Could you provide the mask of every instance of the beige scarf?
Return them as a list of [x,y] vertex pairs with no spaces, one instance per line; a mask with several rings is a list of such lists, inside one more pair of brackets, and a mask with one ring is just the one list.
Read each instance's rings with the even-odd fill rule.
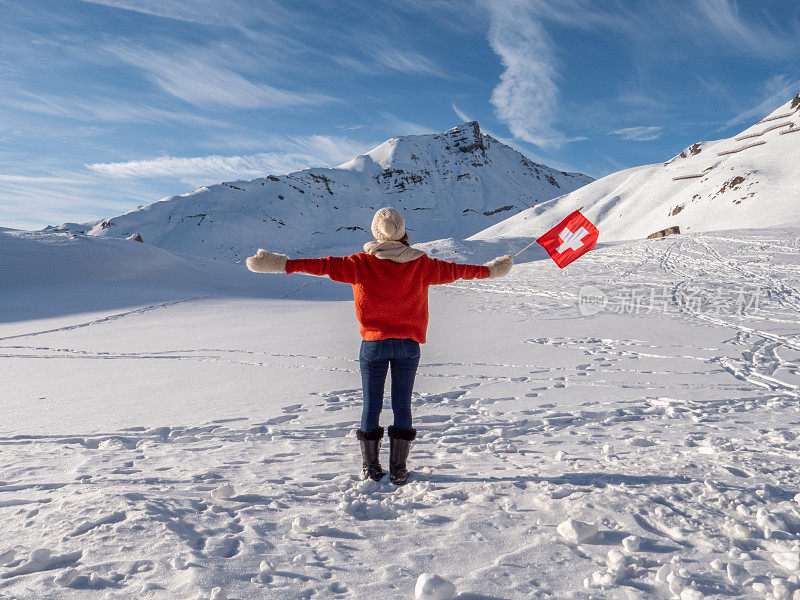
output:
[[380,241],[374,240],[364,244],[364,252],[380,259],[387,260],[398,263],[403,263],[412,261],[426,255],[421,250],[408,246],[399,241]]

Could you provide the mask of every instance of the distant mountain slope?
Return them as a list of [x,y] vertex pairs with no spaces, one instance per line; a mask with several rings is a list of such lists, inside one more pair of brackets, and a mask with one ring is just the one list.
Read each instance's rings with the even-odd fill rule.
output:
[[2,287],[0,298],[0,324],[16,321],[107,310],[136,313],[141,311],[134,307],[168,305],[172,302],[211,296],[274,298],[290,296],[295,299],[346,299],[350,291],[319,277],[309,285],[300,286],[289,278],[271,278],[267,287],[264,278],[255,277],[241,266],[200,257],[184,257],[150,245],[117,239],[91,237],[63,232],[21,231],[0,227],[0,280]]
[[230,261],[240,260],[260,246],[297,255],[359,251],[364,242],[371,238],[369,227],[374,210],[388,204],[404,212],[413,243],[445,237],[464,238],[530,206],[581,187],[593,179],[581,174],[563,172],[532,162],[508,146],[481,132],[477,122],[469,122],[441,134],[394,137],[371,151],[334,168],[312,168],[288,174],[203,187],[189,194],[171,197],[127,213],[87,226],[89,235],[119,237],[140,233],[145,242],[162,248]]
[[667,227],[678,226],[682,232],[688,232],[774,226],[800,219],[800,94],[740,134],[731,138],[694,144],[667,162],[627,169],[604,177],[580,189],[513,216],[475,235],[469,239],[486,240],[508,237],[532,237],[544,232],[573,210],[583,206],[583,213],[600,227],[600,242],[642,238]]

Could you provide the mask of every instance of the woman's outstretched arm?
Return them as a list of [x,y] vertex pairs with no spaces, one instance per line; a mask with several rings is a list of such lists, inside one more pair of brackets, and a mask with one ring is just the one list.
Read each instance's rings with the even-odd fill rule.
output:
[[503,276],[509,273],[513,264],[513,258],[508,255],[493,259],[484,265],[472,265],[431,259],[430,263],[432,266],[429,284],[442,284],[451,283],[459,279],[494,278]]
[[297,259],[289,259],[287,255],[273,253],[260,249],[255,255],[246,259],[247,268],[251,271],[258,273],[290,273],[301,272],[319,276],[326,276],[335,281],[347,283],[356,283],[356,264],[353,257],[337,257],[329,256],[325,258]]

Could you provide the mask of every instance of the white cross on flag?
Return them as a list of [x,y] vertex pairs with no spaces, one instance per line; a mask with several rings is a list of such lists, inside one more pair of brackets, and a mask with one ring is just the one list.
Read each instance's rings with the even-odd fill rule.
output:
[[536,240],[544,248],[559,267],[563,268],[593,248],[598,240],[599,230],[585,217],[579,211],[575,211],[552,229]]

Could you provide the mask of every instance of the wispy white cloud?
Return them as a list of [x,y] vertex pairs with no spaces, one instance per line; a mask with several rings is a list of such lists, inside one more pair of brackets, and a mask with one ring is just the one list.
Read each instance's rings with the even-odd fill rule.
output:
[[60,170],[44,163],[37,173],[25,173],[21,164],[19,173],[0,173],[0,225],[28,229],[40,228],[48,224],[59,224],[66,221],[86,222],[128,210],[139,204],[147,204],[166,195],[181,193],[210,183],[260,177],[275,173],[283,173],[313,166],[330,166],[340,164],[368,150],[373,145],[342,137],[312,135],[263,138],[262,143],[271,151],[244,155],[214,155],[191,157],[166,156],[121,162],[93,163],[78,171]]
[[626,81],[622,82],[618,85],[618,95],[616,99],[616,103],[620,104],[626,108],[626,112],[632,110],[647,111],[662,110],[665,108],[665,104],[661,98],[657,96],[657,91],[653,89],[648,89],[643,85],[637,76],[633,76]]
[[108,47],[109,52],[134,67],[143,70],[149,79],[170,95],[191,104],[207,107],[223,107],[249,109],[272,107],[284,107],[315,104],[333,101],[334,97],[314,92],[302,93],[279,88],[257,81],[252,81],[237,71],[227,58],[212,47],[182,47],[174,52],[158,51],[127,45],[118,44]]
[[555,148],[564,144],[564,136],[554,125],[559,99],[557,63],[550,38],[544,29],[540,20],[533,11],[530,4],[522,0],[508,0],[504,2],[493,2],[486,0],[484,4],[490,14],[490,24],[488,40],[494,52],[500,57],[504,70],[492,94],[491,102],[499,119],[506,124],[514,137],[543,148]]
[[306,166],[327,166],[339,164],[356,156],[374,147],[377,143],[366,143],[339,136],[316,135],[308,136],[290,136],[283,138],[272,137],[265,140],[265,144],[280,151],[302,153],[309,157],[309,162]]
[[[655,2],[596,2],[592,0],[561,0],[557,2],[546,0],[527,0],[526,5],[541,20],[572,28],[586,30],[606,30],[646,43],[650,49],[663,41],[681,39],[698,47],[711,45],[725,48],[727,52],[743,53],[760,56],[790,56],[800,48],[800,25],[797,21],[779,23],[770,18],[768,9],[760,10],[761,3],[743,3],[736,0],[693,0],[689,3],[666,0]],[[659,52],[653,52],[653,59],[659,59]],[[750,9],[746,15],[742,8]]]
[[35,176],[8,174],[4,174],[0,173],[0,182],[11,183],[18,183],[35,185],[52,183],[71,184],[81,183],[80,179],[75,177],[55,176]]
[[367,125],[355,123],[357,124],[343,125],[339,125],[335,128],[341,131],[351,131],[365,128],[366,126]]
[[633,127],[627,127],[611,131],[610,133],[618,136],[624,139],[634,141],[649,141],[654,140],[660,137],[663,131],[663,128],[659,126],[635,126]]
[[[762,56],[780,57],[790,55],[796,52],[800,46],[800,30],[797,22],[778,24],[768,19],[766,11],[760,16],[744,16],[736,0],[696,0],[697,27],[734,49]],[[691,19],[695,16],[690,10],[687,17]],[[676,18],[681,18],[679,12]]]
[[447,74],[431,59],[417,52],[390,47],[382,47],[377,49],[375,56],[381,64],[399,72],[419,75],[421,74],[432,75],[439,77],[447,77]]
[[182,22],[212,26],[245,27],[259,17],[268,16],[274,20],[285,19],[290,12],[285,4],[272,0],[259,0],[255,3],[236,0],[80,0],[86,3],[94,4]]
[[[569,98],[561,99],[559,91],[558,50],[546,32],[550,25],[614,36],[618,43],[637,49],[635,76],[614,101],[600,100],[580,103],[584,111],[602,112],[607,120],[612,119],[622,105],[643,114],[667,106],[659,92],[660,78],[653,78],[653,73],[662,71],[665,52],[670,60],[689,60],[688,52],[712,61],[714,57],[734,55],[764,59],[792,58],[800,51],[800,23],[797,19],[777,21],[760,4],[739,2],[735,0],[695,0],[686,3],[669,0],[658,2],[615,2],[599,3],[588,0],[509,0],[502,2],[478,0],[490,15],[489,43],[501,60],[504,70],[492,96],[492,103],[499,119],[506,124],[514,137],[545,149],[557,149],[564,143],[577,139],[564,136],[558,125],[559,112],[577,104]],[[737,115],[730,122],[739,122],[753,116],[786,94],[787,85],[757,107]],[[655,132],[626,134],[651,139]]]
[[283,173],[301,168],[307,164],[303,156],[290,153],[259,153],[245,156],[227,156],[213,155],[198,157],[178,157],[170,156],[122,162],[86,164],[87,168],[102,175],[113,177],[173,177],[183,180],[190,179],[202,184],[228,179],[252,178],[274,173]]
[[800,79],[792,78],[784,74],[778,74],[770,77],[764,83],[761,95],[762,100],[755,106],[739,113],[727,121],[724,126],[728,127],[749,121],[754,122],[759,120],[789,100],[800,91]]
[[0,105],[31,113],[88,122],[163,122],[170,121],[200,125],[211,125],[222,126],[224,122],[192,113],[169,110],[144,104],[134,104],[118,99],[90,99],[55,95],[17,90],[0,98]]
[[343,138],[315,135],[304,137],[291,137],[273,140],[272,146],[278,146],[278,150],[247,155],[184,157],[166,156],[121,162],[86,164],[87,169],[103,176],[137,178],[157,178],[170,177],[200,185],[228,179],[255,178],[277,173],[285,173],[313,166],[330,166],[344,162],[367,150],[368,146]]
[[[92,220],[130,208],[138,203],[146,203],[164,195],[154,189],[135,186],[114,187],[105,185],[103,179],[89,172],[79,173],[58,171],[47,175],[21,175],[7,174],[0,176],[0,226],[24,229],[37,229],[47,225],[60,224],[67,221],[83,222]],[[96,194],[97,189],[102,189],[102,194]]]
[[454,112],[459,119],[465,122],[468,122],[473,120],[465,113],[458,107],[453,103],[452,102],[452,107]]
[[480,23],[481,17],[481,11],[474,1],[468,0],[403,0],[405,1],[392,3],[395,10],[413,13],[429,22],[436,22],[439,26],[462,32],[472,32],[479,31],[483,27]]
[[526,0],[525,5],[540,19],[556,23],[563,26],[586,30],[602,28],[611,29],[620,29],[628,26],[635,11],[635,6],[611,2],[599,3],[594,0],[560,0],[556,3],[549,0]]
[[358,36],[356,46],[358,50],[358,54],[336,54],[329,56],[333,61],[341,66],[353,71],[366,74],[378,74],[387,69],[401,73],[419,76],[431,76],[446,79],[452,78],[438,63],[429,57],[415,50],[402,46],[397,40],[393,40],[386,36],[371,33]]
[[391,113],[385,112],[382,115],[384,121],[386,130],[391,132],[391,135],[419,135],[437,133],[437,131],[427,126],[417,123],[401,119]]

